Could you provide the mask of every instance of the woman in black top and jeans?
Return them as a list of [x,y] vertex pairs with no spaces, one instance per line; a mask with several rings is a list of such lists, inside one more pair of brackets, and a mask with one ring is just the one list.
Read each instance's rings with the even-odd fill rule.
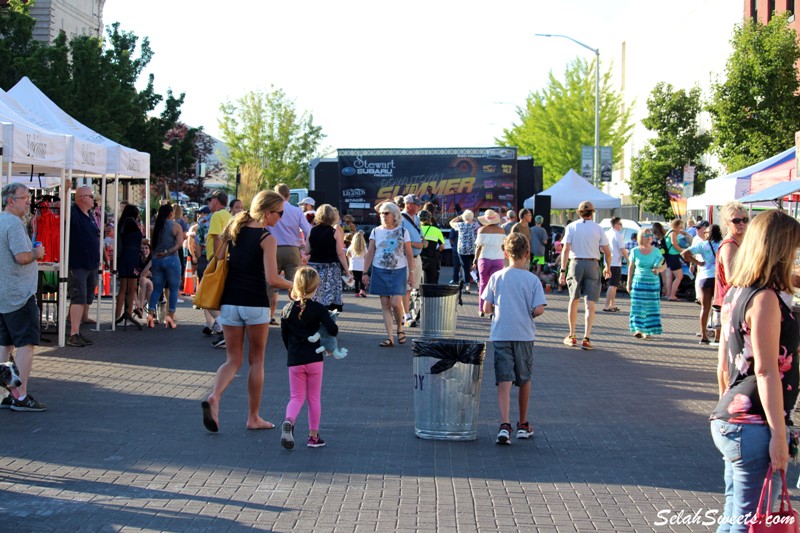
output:
[[283,213],[283,197],[273,191],[260,191],[253,200],[250,210],[239,213],[227,226],[221,236],[221,244],[215,252],[219,260],[229,253],[228,270],[221,302],[219,322],[222,326],[226,344],[227,360],[217,371],[213,389],[207,400],[202,402],[204,426],[211,432],[217,432],[219,421],[219,404],[222,395],[243,363],[245,334],[249,345],[248,403],[249,407],[246,428],[251,429],[271,429],[275,425],[259,417],[259,412],[264,376],[264,355],[269,329],[269,300],[267,296],[267,285],[282,289],[292,289],[292,283],[278,275],[276,257],[277,242],[265,227],[276,225]]

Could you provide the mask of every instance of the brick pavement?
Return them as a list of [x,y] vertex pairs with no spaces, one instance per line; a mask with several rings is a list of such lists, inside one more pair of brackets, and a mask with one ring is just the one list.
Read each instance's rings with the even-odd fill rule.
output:
[[[239,374],[222,401],[220,434],[211,435],[202,428],[199,403],[207,394],[225,351],[209,348],[209,338],[200,335],[201,313],[185,305],[178,311],[179,329],[84,332],[97,342],[93,347],[38,350],[30,390],[51,407],[44,413],[0,412],[4,442],[0,465],[0,531],[234,531],[250,529],[280,531],[706,531],[703,525],[653,526],[662,508],[686,514],[721,508],[722,464],[708,434],[707,415],[715,401],[715,350],[698,345],[694,332],[698,307],[689,303],[662,303],[666,333],[660,338],[637,341],[628,334],[626,314],[599,314],[592,337],[597,349],[592,353],[564,347],[566,296],[553,293],[544,316],[539,317],[531,416],[536,438],[504,447],[494,445],[498,423],[491,354],[484,367],[478,440],[474,442],[427,441],[414,437],[411,346],[377,349],[383,327],[377,298],[357,299],[347,294],[339,343],[351,350],[345,360],[326,359],[321,433],[329,445],[321,449],[281,449],[278,431],[246,431],[246,371]],[[288,398],[287,370],[278,328],[272,327],[268,345],[262,415],[279,424]],[[458,313],[458,338],[485,340],[490,323],[477,317],[477,297],[472,293]],[[296,427],[301,443],[307,429],[304,408]],[[624,297],[617,300],[624,311],[629,307]]]

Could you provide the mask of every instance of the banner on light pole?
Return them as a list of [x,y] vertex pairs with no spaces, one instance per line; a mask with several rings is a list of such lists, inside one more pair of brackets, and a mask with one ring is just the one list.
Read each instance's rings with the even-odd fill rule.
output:
[[589,182],[593,182],[594,170],[594,146],[583,146],[581,152],[581,176],[588,180]]
[[613,157],[612,147],[608,146],[600,147],[601,182],[608,182],[612,181]]

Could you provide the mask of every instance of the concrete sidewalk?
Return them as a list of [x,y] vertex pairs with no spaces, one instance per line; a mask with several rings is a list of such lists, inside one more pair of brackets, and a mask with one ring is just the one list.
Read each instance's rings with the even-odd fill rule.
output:
[[[708,531],[700,521],[708,510],[722,510],[722,462],[710,439],[707,417],[716,400],[715,349],[696,344],[696,304],[662,302],[665,335],[644,341],[633,339],[627,329],[627,300],[617,299],[623,313],[598,314],[592,339],[597,349],[587,352],[561,345],[566,330],[566,295],[551,294],[546,312],[539,318],[531,409],[535,438],[503,447],[494,444],[499,422],[490,349],[484,367],[477,442],[428,441],[414,437],[411,341],[417,331],[410,329],[408,344],[390,349],[376,348],[384,336],[378,298],[361,299],[345,293],[345,313],[340,318],[340,344],[351,351],[345,360],[326,359],[321,434],[329,445],[317,450],[302,446],[307,427],[305,408],[297,423],[298,447],[289,452],[280,446],[280,430],[246,431],[246,367],[237,377],[222,400],[219,434],[210,434],[202,427],[199,401],[208,395],[216,369],[226,358],[201,332],[201,313],[184,304],[178,311],[178,330],[83,331],[96,342],[91,348],[38,349],[29,390],[50,407],[46,413],[1,412],[4,443],[0,466],[0,529],[11,531],[233,531],[253,529],[275,531]],[[261,415],[279,425],[289,396],[285,353],[277,327],[270,328]],[[458,338],[483,341],[488,338],[489,320],[479,318],[475,293],[459,309]],[[679,524],[655,525],[670,518]]]

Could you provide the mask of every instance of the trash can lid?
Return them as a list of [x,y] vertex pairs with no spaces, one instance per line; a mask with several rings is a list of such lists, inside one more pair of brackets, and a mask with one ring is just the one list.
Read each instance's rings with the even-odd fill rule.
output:
[[456,295],[461,291],[459,285],[450,285],[428,284],[422,284],[421,287],[422,298],[438,298]]

